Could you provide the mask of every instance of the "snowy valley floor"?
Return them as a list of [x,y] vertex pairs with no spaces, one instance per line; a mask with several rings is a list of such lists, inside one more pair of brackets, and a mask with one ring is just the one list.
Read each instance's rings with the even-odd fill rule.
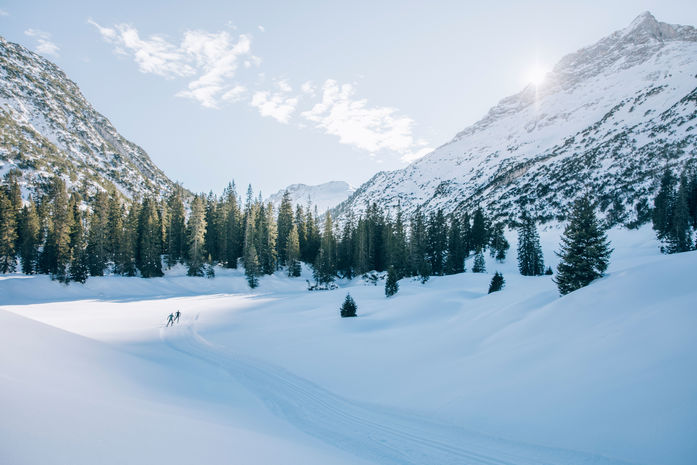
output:
[[[385,300],[383,288],[354,280],[331,292],[306,292],[304,279],[289,280],[280,274],[262,279],[260,288],[250,293],[240,271],[221,270],[214,280],[187,278],[177,269],[160,279],[107,277],[65,287],[42,276],[0,276],[0,463],[7,464],[536,464],[691,464],[697,461],[697,291],[694,280],[697,252],[662,257],[649,227],[636,231],[614,230],[609,234],[615,249],[608,277],[560,299],[550,277],[523,277],[517,274],[514,246],[504,264],[487,261],[488,273],[432,278],[426,285],[402,279],[398,295]],[[554,265],[559,231],[553,228],[542,233],[546,263]],[[358,319],[339,319],[337,310],[348,290],[358,303]],[[507,285],[501,293],[485,294],[495,270],[503,272]],[[163,328],[166,316],[180,308],[183,319],[175,328]]]

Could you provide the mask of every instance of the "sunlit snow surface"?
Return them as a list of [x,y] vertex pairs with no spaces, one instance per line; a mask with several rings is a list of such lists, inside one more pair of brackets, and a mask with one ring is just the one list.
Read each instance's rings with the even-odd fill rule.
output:
[[[432,278],[426,285],[402,279],[398,295],[386,300],[383,289],[355,280],[332,292],[306,292],[304,279],[291,280],[280,274],[262,279],[260,289],[249,293],[241,271],[220,270],[214,280],[186,277],[180,268],[159,279],[107,277],[65,287],[44,277],[8,276],[0,277],[0,464],[230,463],[271,464],[608,464],[612,463],[691,464],[697,456],[697,290],[694,285],[697,252],[662,257],[649,227],[638,231],[612,230],[610,236],[615,250],[609,276],[561,299],[549,277],[521,277],[516,273],[515,246],[503,265],[488,258],[487,273]],[[546,262],[555,266],[559,229],[542,231]],[[339,319],[338,308],[348,290],[358,303],[358,319]],[[507,285],[501,293],[485,294],[494,270],[503,272]],[[184,319],[175,328],[163,328],[166,316],[179,308]]]

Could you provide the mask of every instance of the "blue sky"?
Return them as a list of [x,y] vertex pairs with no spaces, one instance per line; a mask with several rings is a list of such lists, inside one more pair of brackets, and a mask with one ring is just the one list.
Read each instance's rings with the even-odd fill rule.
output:
[[457,132],[482,117],[497,101],[524,88],[536,68],[551,68],[561,57],[628,25],[642,11],[649,10],[662,22],[697,25],[697,9],[692,1],[587,1],[479,2],[457,1],[250,2],[38,1],[0,1],[0,34],[41,54],[60,65],[98,111],[106,115],[123,135],[143,147],[167,175],[195,191],[220,191],[233,178],[242,193],[249,182],[266,196],[291,183],[315,184],[332,180],[345,180],[357,186],[378,171],[395,169],[449,140]]

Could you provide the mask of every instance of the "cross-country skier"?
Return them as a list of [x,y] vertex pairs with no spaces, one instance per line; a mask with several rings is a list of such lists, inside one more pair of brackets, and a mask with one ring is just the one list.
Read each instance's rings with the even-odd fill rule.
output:
[[174,321],[179,322],[179,321],[181,315],[181,313],[178,309],[175,314],[175,316]]
[[169,327],[169,326],[174,324],[173,319],[174,321],[174,316],[171,312],[168,317],[167,324],[166,326]]

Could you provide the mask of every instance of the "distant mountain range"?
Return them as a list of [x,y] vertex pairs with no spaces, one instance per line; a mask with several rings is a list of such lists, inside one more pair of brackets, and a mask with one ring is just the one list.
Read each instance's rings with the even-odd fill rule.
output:
[[304,208],[310,199],[313,206],[317,207],[319,213],[323,213],[344,201],[356,190],[347,183],[342,181],[333,181],[318,185],[293,184],[271,195],[266,201],[271,202],[277,211],[285,191],[289,191],[293,205],[301,204]]
[[32,191],[56,174],[62,176],[70,186],[88,195],[102,189],[115,189],[128,197],[149,194],[158,196],[169,191],[173,183],[151,160],[143,149],[122,137],[108,120],[94,109],[81,93],[77,85],[55,64],[17,44],[11,43],[0,37],[0,177],[13,169],[21,171],[20,180],[25,193]]
[[613,33],[593,45],[566,56],[553,69],[540,86],[529,85],[520,92],[499,102],[478,122],[460,132],[449,142],[403,169],[377,174],[334,210],[335,215],[362,212],[369,203],[378,202],[382,209],[394,210],[399,203],[405,212],[443,210],[447,212],[484,207],[495,216],[512,217],[524,206],[541,219],[564,218],[570,201],[583,192],[590,191],[598,197],[602,209],[618,202],[629,211],[640,200],[654,195],[654,184],[667,166],[681,171],[686,165],[697,166],[697,30],[693,27],[661,23],[647,12],[637,17],[627,28]]

